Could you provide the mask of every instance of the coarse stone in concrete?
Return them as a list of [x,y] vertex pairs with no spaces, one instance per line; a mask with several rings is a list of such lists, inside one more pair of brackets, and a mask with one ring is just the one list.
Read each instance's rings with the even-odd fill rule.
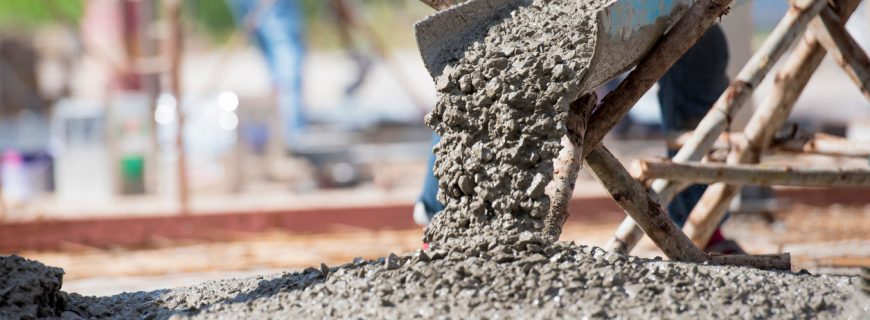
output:
[[48,267],[39,262],[26,259],[16,255],[0,256],[0,319],[38,318],[42,317],[59,316],[65,305],[65,296],[60,292],[64,272],[61,268]]

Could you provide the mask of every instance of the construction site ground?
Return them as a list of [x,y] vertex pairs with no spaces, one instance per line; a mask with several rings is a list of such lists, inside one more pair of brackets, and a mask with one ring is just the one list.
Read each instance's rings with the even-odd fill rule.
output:
[[[65,268],[63,290],[86,295],[109,295],[124,292],[187,286],[210,280],[268,274],[291,270],[299,270],[325,262],[328,266],[342,264],[356,257],[375,258],[394,253],[405,253],[421,248],[421,229],[375,230],[348,227],[328,233],[308,234],[293,234],[277,231],[248,235],[233,241],[214,242],[197,240],[155,242],[146,247],[104,249],[82,246],[70,246],[64,250],[50,251],[24,251],[21,255],[50,265]],[[724,234],[735,239],[751,253],[791,252],[795,269],[806,269],[814,273],[858,275],[858,266],[870,265],[870,207],[843,207],[824,208],[801,205],[776,214],[735,215],[725,226]],[[602,246],[612,234],[621,219],[617,212],[592,219],[574,219],[566,225],[562,240],[591,245]],[[653,257],[662,255],[650,241],[643,241],[633,253],[642,257]]]
[[[382,165],[370,185],[349,189],[288,192],[286,186],[259,185],[253,190],[234,195],[199,195],[194,198],[192,215],[179,217],[171,201],[148,198],[123,198],[113,203],[71,206],[45,200],[26,217],[12,217],[0,226],[0,252],[15,253],[65,270],[63,290],[88,295],[108,295],[126,291],[149,290],[191,285],[208,280],[267,274],[316,266],[323,262],[334,265],[351,261],[354,257],[373,258],[409,252],[421,248],[422,229],[411,220],[412,205],[418,193],[424,167],[422,161],[409,161],[403,164]],[[724,226],[726,235],[735,239],[752,254],[792,252],[794,269],[831,274],[857,274],[857,266],[870,265],[870,201],[867,189],[853,188],[829,189],[778,189],[776,201],[761,202],[767,214],[735,214]],[[581,175],[570,208],[572,212],[561,239],[589,245],[603,246],[624,216],[602,188],[589,175]],[[663,153],[663,144],[644,141],[610,141],[613,151],[626,162],[636,158],[655,158]],[[797,163],[814,166],[863,166],[866,160],[808,157],[767,157],[767,163]],[[643,257],[662,256],[661,252],[648,240],[643,240],[631,254]]]

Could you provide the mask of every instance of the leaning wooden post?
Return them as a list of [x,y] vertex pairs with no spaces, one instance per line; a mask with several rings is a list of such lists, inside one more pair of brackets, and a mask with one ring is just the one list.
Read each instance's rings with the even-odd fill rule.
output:
[[696,2],[670,30],[656,44],[639,62],[637,66],[620,84],[617,88],[604,97],[600,105],[590,118],[587,132],[584,138],[585,156],[591,153],[594,149],[639,100],[705,33],[728,9],[732,0],[702,0]]
[[[826,6],[826,0],[811,0],[794,4],[761,47],[740,72],[732,83],[714,104],[711,109],[699,124],[692,136],[672,159],[676,162],[698,161],[710,150],[717,139],[730,125],[731,120],[742,108],[773,66],[783,55],[795,40],[800,37],[813,17]],[[623,250],[629,252],[636,243],[631,240],[639,238],[640,231],[629,219],[625,219],[606,248]],[[687,184],[660,180],[653,181],[652,187],[664,205],[669,202],[676,194],[687,186]]]
[[[676,62],[680,57],[684,55],[727,10],[732,2],[731,0],[702,0],[695,3],[671,29],[672,30],[663,36],[644,58],[640,60],[637,66],[617,88],[605,97],[596,112],[591,116],[584,140],[583,158],[587,157],[601,142],[604,137],[628,112],[637,102]],[[642,230],[636,227],[631,219],[627,218],[623,224],[630,223],[630,230],[636,230],[635,238],[623,237],[618,241],[627,241],[633,244],[642,236]]]
[[866,98],[870,100],[870,60],[865,52],[845,29],[844,23],[830,7],[819,13],[819,19],[815,20],[811,26],[812,30],[820,42],[858,87]]
[[638,180],[633,179],[617,159],[603,146],[597,146],[586,159],[586,166],[592,173],[607,189],[612,198],[641,226],[643,230],[669,258],[673,260],[695,262],[706,262],[723,265],[744,266],[767,269],[789,270],[791,267],[789,254],[766,255],[758,256],[741,255],[724,257],[716,254],[707,255],[692,243],[684,233],[670,219],[659,204],[644,186]]
[[[773,89],[750,120],[744,131],[745,139],[739,141],[735,151],[729,155],[728,163],[757,163],[761,151],[765,150],[772,140],[775,133],[783,124],[799,96],[826,53],[813,32],[807,32],[804,41],[800,43],[775,77]],[[740,191],[740,186],[721,183],[717,183],[710,186],[692,212],[684,228],[687,235],[699,246],[704,246],[723,217],[731,200]],[[839,3],[840,14],[843,22],[856,8],[860,0],[844,0]]]
[[680,261],[701,262],[706,260],[706,254],[695,246],[667,215],[658,202],[654,200],[643,185],[634,179],[614,156],[602,146],[598,146],[588,155],[585,162],[588,169],[607,190],[610,195],[643,230],[670,259]]
[[568,208],[581,165],[581,158],[583,150],[583,141],[588,115],[597,102],[597,95],[593,92],[582,97],[570,105],[567,128],[569,132],[562,140],[562,149],[554,162],[554,180],[546,187],[546,193],[550,199],[550,206],[548,214],[544,219],[543,233],[553,241],[557,241],[562,232],[562,228],[569,215]]

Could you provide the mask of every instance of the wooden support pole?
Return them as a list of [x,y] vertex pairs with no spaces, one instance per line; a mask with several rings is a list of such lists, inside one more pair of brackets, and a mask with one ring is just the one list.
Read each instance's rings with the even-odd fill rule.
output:
[[631,173],[637,179],[642,181],[656,178],[706,184],[718,182],[736,184],[771,185],[799,186],[804,187],[851,187],[870,186],[870,170],[864,169],[818,169],[794,168],[786,166],[768,167],[757,165],[731,165],[711,163],[677,163],[666,161],[652,161],[638,160],[633,162]]
[[[822,133],[817,133],[805,134],[797,133],[789,137],[781,138],[776,138],[770,145],[767,151],[774,152],[774,151],[813,154],[831,156],[853,157],[864,158],[870,157],[870,143],[851,141],[845,138]],[[713,150],[728,150],[732,145],[736,145],[739,140],[745,138],[742,133],[721,134],[712,147]],[[668,148],[673,149],[681,148],[691,136],[694,132],[686,132],[668,142]]]
[[664,253],[668,257],[673,260],[695,262],[701,262],[706,260],[706,254],[695,246],[667,215],[661,206],[641,183],[633,179],[629,173],[613,155],[602,146],[598,146],[587,156],[585,162],[588,170],[607,190],[613,199],[630,216]]
[[[667,140],[667,149],[679,149],[686,145],[686,144],[691,138],[695,133],[694,131],[689,131],[678,135],[674,137],[669,137]],[[733,143],[732,141],[735,135],[741,135],[741,133],[723,133],[716,139],[711,147],[711,151],[713,150],[726,149],[730,149],[730,147]]]
[[[672,159],[677,162],[699,161],[711,148],[720,135],[730,126],[730,122],[750,98],[752,94],[773,66],[783,55],[795,40],[801,36],[809,23],[828,3],[824,0],[795,2],[764,43],[740,72],[732,83],[714,104],[711,109],[698,125],[693,136]],[[638,238],[639,228],[630,228],[631,222],[626,220],[622,224],[606,248],[624,247],[629,252],[635,244],[628,241]],[[663,204],[669,203],[676,194],[687,186],[686,184],[657,179],[651,186]],[[587,142],[587,147],[593,146]]]
[[570,111],[567,121],[572,124],[567,126],[569,132],[562,140],[562,149],[554,162],[554,181],[547,186],[546,193],[550,198],[550,206],[548,214],[544,219],[543,233],[552,241],[557,241],[561,234],[563,226],[569,215],[568,208],[581,165],[581,159],[583,148],[582,144],[588,117],[597,102],[597,95],[593,92],[582,97],[570,105]]
[[[671,29],[650,51],[638,64],[634,71],[612,92],[605,97],[597,110],[590,119],[586,137],[584,137],[584,157],[600,143],[604,137],[628,112],[647,91],[681,58],[728,9],[732,1],[728,0],[703,0],[695,3]],[[615,238],[611,240],[607,247],[613,250],[628,253],[631,249],[643,235],[643,230],[634,223],[630,217],[624,220]]]
[[[712,147],[721,134],[730,126],[730,122],[743,107],[750,98],[755,89],[766,76],[774,65],[784,54],[794,41],[802,35],[811,19],[827,4],[824,0],[816,0],[808,4],[804,0],[802,6],[794,5],[789,10],[764,43],[740,72],[732,83],[714,104],[711,109],[699,124],[692,136],[673,158],[676,162],[699,161]],[[672,183],[662,180],[653,182],[653,189],[657,192],[664,203],[669,202],[686,185]]]
[[615,90],[606,95],[599,106],[590,118],[587,132],[584,138],[584,157],[594,150],[601,142],[606,134],[612,130],[638,101],[705,33],[728,9],[732,0],[702,0],[696,2],[670,30],[656,44],[645,57],[640,60],[637,66]]
[[752,267],[765,270],[791,270],[791,255],[788,253],[781,253],[783,254],[760,255],[731,255],[709,254],[709,263],[720,265],[743,266]]
[[850,141],[844,138],[820,133],[816,133],[808,136],[782,140],[774,140],[770,146],[770,149],[781,151],[837,156],[854,157],[866,158],[870,157],[870,143]]
[[814,20],[811,26],[812,30],[817,37],[819,41],[859,88],[865,97],[870,101],[870,60],[865,52],[848,32],[845,28],[844,23],[832,9],[829,7],[819,13],[819,19]]
[[[761,152],[768,147],[776,131],[785,121],[793,108],[795,102],[826,53],[813,32],[808,32],[793,53],[777,74],[771,91],[744,129],[745,137],[738,144],[734,152],[729,155],[728,164],[744,163],[757,163]],[[705,246],[716,228],[724,216],[731,199],[739,193],[740,186],[721,183],[716,183],[709,187],[690,215],[683,229],[696,245]],[[860,0],[844,0],[839,2],[839,13],[843,22],[854,11]]]

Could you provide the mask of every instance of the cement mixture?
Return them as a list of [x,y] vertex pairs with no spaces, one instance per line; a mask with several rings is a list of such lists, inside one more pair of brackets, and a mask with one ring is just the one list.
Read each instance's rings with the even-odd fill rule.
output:
[[482,28],[435,82],[441,99],[425,122],[444,138],[437,148],[436,176],[441,180],[439,198],[447,207],[426,230],[424,240],[432,244],[431,250],[373,260],[358,259],[340,267],[325,266],[274,276],[209,282],[194,287],[122,294],[108,297],[87,297],[59,292],[62,271],[16,257],[0,257],[9,271],[0,275],[0,316],[13,319],[34,317],[163,319],[170,318],[303,318],[495,318],[538,319],[596,317],[651,318],[735,318],[860,318],[870,312],[870,302],[857,291],[858,278],[819,276],[639,259],[571,243],[545,241],[541,232],[550,201],[545,191],[553,176],[553,159],[560,150],[569,103],[579,95],[578,88],[593,54],[595,34],[594,13],[609,1],[537,0],[516,10],[505,12],[487,28]]
[[19,318],[23,315],[28,315],[32,317],[46,317],[59,315],[59,311],[65,307],[65,298],[59,293],[62,285],[63,270],[59,268],[47,267],[41,263],[29,260],[14,255],[7,257],[0,257],[0,319],[8,319]]
[[609,1],[536,0],[525,6],[503,12],[489,25],[469,34],[473,35],[465,49],[454,54],[455,63],[448,63],[435,83],[440,96],[435,108],[426,118],[426,124],[443,138],[434,149],[436,155],[435,176],[439,178],[439,200],[447,207],[427,228],[424,241],[437,245],[448,240],[477,236],[487,237],[530,231],[540,234],[551,202],[545,191],[553,178],[553,160],[561,148],[561,140],[567,132],[565,125],[570,102],[579,96],[580,85],[594,53],[596,34],[595,14]]
[[[469,243],[462,249],[434,249],[403,256],[392,255],[376,260],[359,259],[338,267],[321,266],[298,272],[256,278],[215,281],[192,287],[146,292],[127,293],[109,297],[85,297],[66,293],[67,304],[53,313],[65,319],[91,318],[146,319],[186,318],[205,319],[271,318],[282,319],[347,318],[403,319],[408,318],[481,319],[485,318],[528,319],[581,318],[777,318],[861,319],[870,313],[870,299],[858,292],[859,278],[818,276],[785,272],[768,272],[748,268],[711,266],[627,257],[600,249],[562,242],[551,245],[527,231],[514,238]],[[5,318],[16,319],[35,313],[7,313]]]

